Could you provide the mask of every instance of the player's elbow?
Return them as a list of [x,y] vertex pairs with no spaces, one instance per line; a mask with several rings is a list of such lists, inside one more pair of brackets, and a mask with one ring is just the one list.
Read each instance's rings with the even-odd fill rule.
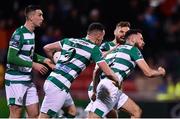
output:
[[12,64],[13,64],[12,60],[13,59],[8,57],[7,59],[7,63]]
[[12,55],[14,54],[9,55],[8,53],[7,59],[7,63],[12,64],[14,64],[16,60],[16,56]]
[[43,48],[43,49],[45,52],[48,51],[48,45],[45,45]]

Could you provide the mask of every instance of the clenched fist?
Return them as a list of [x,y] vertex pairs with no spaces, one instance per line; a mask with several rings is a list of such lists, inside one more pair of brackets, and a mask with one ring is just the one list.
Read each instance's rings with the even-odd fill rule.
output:
[[166,73],[165,69],[162,67],[158,67],[158,71],[162,74],[163,77]]

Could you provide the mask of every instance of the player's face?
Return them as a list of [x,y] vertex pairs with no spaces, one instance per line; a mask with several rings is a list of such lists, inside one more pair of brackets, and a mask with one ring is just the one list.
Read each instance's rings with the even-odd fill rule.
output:
[[41,25],[43,21],[44,20],[42,11],[40,10],[35,10],[32,14],[32,20],[31,18],[33,25],[34,23],[35,28],[36,27],[42,26]]
[[143,49],[144,44],[145,45],[142,34],[140,33],[139,32],[136,36],[136,46],[141,49]]
[[120,26],[116,28],[114,32],[115,37],[117,42],[120,43],[122,42],[122,39],[124,39],[125,33],[131,28],[127,27],[122,27]]

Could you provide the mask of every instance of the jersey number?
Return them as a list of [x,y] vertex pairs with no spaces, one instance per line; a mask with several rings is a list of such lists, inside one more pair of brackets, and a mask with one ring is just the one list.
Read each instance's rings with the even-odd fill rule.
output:
[[76,49],[75,48],[71,48],[65,53],[64,57],[65,55],[66,60],[61,63],[66,63],[72,60],[74,57],[76,53]]

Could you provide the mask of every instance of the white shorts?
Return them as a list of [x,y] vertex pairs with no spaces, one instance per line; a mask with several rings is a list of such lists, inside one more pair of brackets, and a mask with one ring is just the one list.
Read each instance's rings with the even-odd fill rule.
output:
[[91,99],[93,92],[93,82],[91,82],[88,89],[88,95],[89,99]]
[[49,115],[50,116],[56,116],[57,114],[63,106],[66,107],[72,105],[74,105],[74,103],[70,94],[71,93],[68,93],[64,90],[59,89],[57,86],[50,81],[48,80],[46,80],[44,84],[44,88],[45,96],[43,101],[42,104],[40,111]]
[[123,106],[128,99],[129,97],[124,93],[122,93],[119,98],[119,100],[117,104],[115,105],[114,109],[118,110],[119,109]]
[[92,89],[93,85],[93,82],[91,82],[88,89],[88,96],[90,101],[88,105],[86,106],[85,111],[89,112],[92,107],[93,103],[93,101],[91,99],[93,92],[93,87]]
[[33,104],[35,104],[39,102],[38,93],[37,95],[37,90],[33,82],[25,84],[19,83],[10,83],[10,85],[5,85],[6,95],[8,105],[18,105],[22,106],[23,105],[27,106]]
[[[127,95],[122,92],[113,84],[111,80],[110,80],[105,79],[100,81],[97,87],[97,98],[94,102],[92,101],[89,103],[85,110],[86,111],[90,111],[95,113],[101,117],[105,117],[105,116],[108,112],[114,108],[114,109],[118,109],[127,101],[128,97]],[[88,91],[89,95],[91,95],[91,93],[92,92]]]

